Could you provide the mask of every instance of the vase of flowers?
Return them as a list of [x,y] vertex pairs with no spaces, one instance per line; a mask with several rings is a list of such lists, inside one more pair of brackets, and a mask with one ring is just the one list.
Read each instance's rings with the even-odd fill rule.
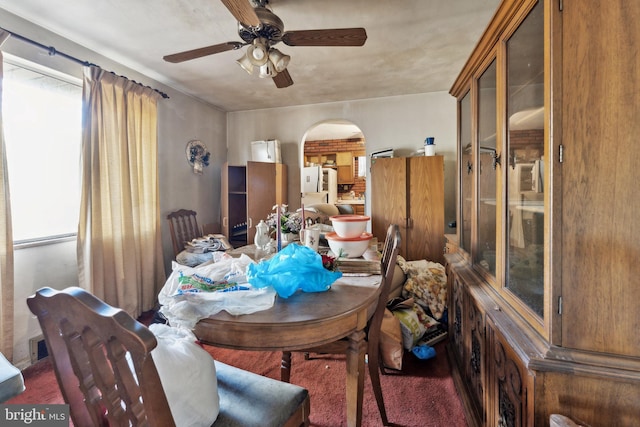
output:
[[[270,228],[272,235],[277,235],[278,217],[279,215],[279,225],[282,241],[287,243],[296,240],[297,237],[302,227],[302,214],[295,212],[291,212],[287,211],[288,205],[277,205],[273,208],[276,212],[269,214],[265,222]],[[278,207],[280,212],[278,213]]]

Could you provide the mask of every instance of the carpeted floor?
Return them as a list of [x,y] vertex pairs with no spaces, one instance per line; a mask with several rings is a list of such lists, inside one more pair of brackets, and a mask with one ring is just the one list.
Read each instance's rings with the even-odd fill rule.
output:
[[[413,427],[467,427],[460,399],[453,384],[446,355],[445,341],[435,345],[436,357],[426,361],[418,359],[411,353],[405,353],[402,372],[398,374],[382,375],[381,380],[388,418],[394,426]],[[305,360],[302,353],[293,353],[291,382],[302,386],[310,390],[311,402],[311,425],[317,427],[337,427],[346,425],[345,379],[346,369],[344,356],[316,355],[310,360]],[[209,352],[218,360],[277,379],[279,378],[280,352],[262,353],[260,357],[255,353],[208,347]],[[365,386],[363,410],[363,427],[373,427],[382,425],[367,371]]]
[[[395,426],[410,427],[467,427],[460,399],[454,387],[446,355],[445,341],[435,345],[436,357],[427,361],[418,359],[412,353],[405,353],[402,372],[398,374],[382,375],[381,380],[389,421]],[[344,356],[315,356],[310,360],[305,360],[302,353],[293,353],[291,382],[309,389],[311,397],[311,425],[315,427],[337,427],[346,425],[345,418],[346,409],[345,398],[345,367]],[[23,372],[27,389],[24,393],[5,403],[64,403],[48,358],[44,359]],[[279,380],[280,352],[254,352],[231,350],[205,346],[217,360]],[[382,426],[367,372],[365,383],[363,414],[363,427]]]

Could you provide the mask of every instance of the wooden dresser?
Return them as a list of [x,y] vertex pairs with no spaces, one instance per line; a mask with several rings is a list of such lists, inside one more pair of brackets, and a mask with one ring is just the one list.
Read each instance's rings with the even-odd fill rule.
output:
[[462,396],[470,426],[549,426],[550,414],[561,414],[591,426],[640,426],[640,220],[640,199],[635,174],[640,158],[637,142],[640,131],[640,2],[596,0],[504,0],[451,89],[458,102],[458,207],[456,252],[445,254],[449,285],[449,350],[454,378]]

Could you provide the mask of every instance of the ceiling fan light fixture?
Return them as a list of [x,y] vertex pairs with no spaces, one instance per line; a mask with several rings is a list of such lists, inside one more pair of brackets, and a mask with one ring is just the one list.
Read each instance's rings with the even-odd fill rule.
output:
[[278,74],[278,72],[271,61],[267,61],[264,65],[260,66],[258,76],[261,78],[269,78],[273,77]]
[[244,54],[236,61],[249,75],[253,74],[254,66],[246,54]]
[[277,72],[281,72],[285,70],[288,65],[290,60],[290,56],[284,54],[278,50],[272,48],[269,52],[269,59],[273,64]]
[[268,49],[265,42],[261,39],[256,38],[254,42],[247,50],[247,56],[253,65],[258,67],[263,65],[269,60]]

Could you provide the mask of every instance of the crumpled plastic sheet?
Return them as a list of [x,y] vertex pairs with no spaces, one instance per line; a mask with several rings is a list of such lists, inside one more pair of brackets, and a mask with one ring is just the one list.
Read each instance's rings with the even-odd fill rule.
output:
[[322,256],[309,247],[295,244],[290,244],[268,260],[264,260],[257,264],[249,264],[247,271],[247,280],[254,288],[264,288],[273,287],[280,297],[287,298],[294,294],[299,289],[305,292],[321,292],[329,290],[332,283],[343,276],[340,271],[329,271],[322,265]]
[[[198,321],[224,310],[233,315],[248,314],[269,309],[275,304],[276,290],[270,287],[259,289],[249,284],[246,275],[247,267],[256,263],[251,258],[243,254],[238,259],[221,252],[216,252],[213,261],[194,267],[189,267],[173,262],[173,270],[159,294],[158,298],[161,305],[160,311],[167,319],[172,326],[193,329]],[[180,276],[194,276],[195,275],[216,282],[225,281],[234,282],[238,285],[221,291],[180,293]]]

